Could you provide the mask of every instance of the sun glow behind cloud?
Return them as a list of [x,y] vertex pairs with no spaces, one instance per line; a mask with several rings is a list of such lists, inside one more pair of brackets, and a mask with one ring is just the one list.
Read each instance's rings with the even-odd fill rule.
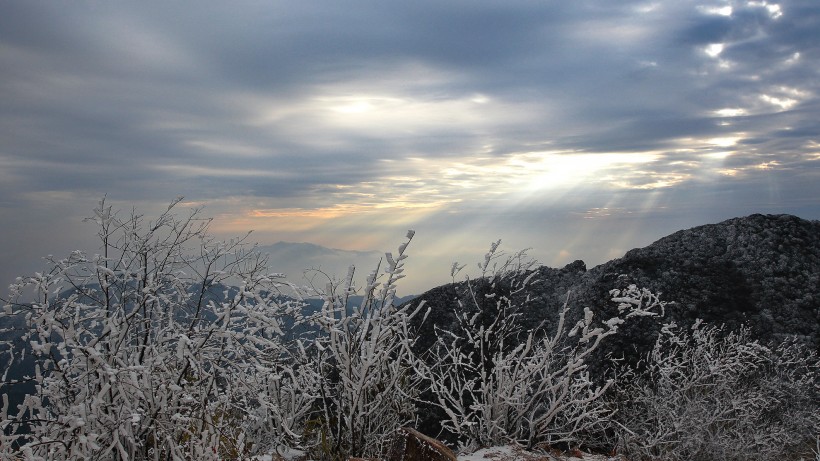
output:
[[572,153],[550,152],[535,152],[514,155],[509,159],[511,182],[520,193],[548,192],[564,189],[569,189],[596,184],[600,186],[630,187],[628,182],[623,181],[628,172],[633,173],[640,170],[641,166],[657,161],[658,155],[651,153]]
[[505,126],[512,126],[543,118],[545,114],[540,104],[528,101],[509,101],[476,91],[463,92],[455,89],[441,90],[464,78],[443,67],[411,62],[378,65],[370,68],[365,76],[359,75],[329,83],[315,84],[295,96],[284,98],[273,98],[266,94],[240,93],[226,97],[226,103],[238,110],[246,113],[246,123],[259,128],[274,127],[293,137],[303,137],[309,132],[314,142],[321,143],[336,136],[345,137],[359,135],[385,137],[414,135],[429,136],[442,132],[456,131],[497,130]]
[[[753,169],[778,168],[778,162],[762,162],[748,166],[727,167],[726,163],[737,156],[738,145],[745,138],[746,133],[735,133],[722,137],[680,139],[679,148],[667,151],[616,153],[596,153],[558,150],[550,151],[514,152],[504,155],[481,153],[451,158],[411,157],[404,159],[382,159],[384,175],[354,184],[336,184],[323,188],[323,200],[317,204],[314,191],[302,198],[296,196],[274,207],[268,202],[256,200],[256,206],[244,208],[244,214],[233,223],[236,228],[275,229],[280,232],[318,232],[329,225],[358,225],[362,223],[388,221],[393,225],[417,222],[442,213],[459,213],[467,203],[501,211],[534,201],[556,203],[569,194],[576,194],[580,191],[652,191],[670,188],[689,181],[718,181],[720,177],[738,176]],[[720,111],[720,115],[735,114],[734,109]],[[493,146],[485,146],[491,152]]]
[[657,153],[586,153],[553,151],[517,153],[502,157],[477,156],[454,159],[410,158],[403,166],[405,176],[387,176],[354,186],[338,186],[327,191],[326,201],[334,205],[317,207],[297,206],[270,208],[248,208],[243,216],[236,224],[245,225],[252,221],[252,228],[272,228],[302,231],[319,229],[331,222],[349,222],[386,219],[396,221],[398,215],[405,222],[419,221],[432,214],[458,211],[466,193],[473,204],[484,203],[491,207],[514,207],[523,200],[534,197],[559,199],[563,195],[579,189],[601,188],[642,190],[667,187],[684,179],[681,175],[652,173],[650,167],[662,157]]
[[408,131],[457,124],[472,126],[482,122],[483,114],[476,109],[476,104],[468,98],[456,99],[434,100],[385,95],[362,94],[358,95],[324,97],[316,98],[310,108],[325,124],[350,130],[359,130],[370,131],[375,125],[388,132]]

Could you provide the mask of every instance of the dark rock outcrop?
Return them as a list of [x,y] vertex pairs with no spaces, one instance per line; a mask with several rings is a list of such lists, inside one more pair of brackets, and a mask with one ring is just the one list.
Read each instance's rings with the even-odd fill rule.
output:
[[732,329],[744,323],[751,327],[755,336],[763,340],[779,339],[785,336],[796,335],[820,347],[820,222],[804,220],[790,215],[761,215],[757,214],[677,232],[644,248],[632,250],[622,258],[601,265],[592,270],[590,279],[582,284],[603,288],[612,287],[621,274],[625,274],[630,282],[662,294],[664,299],[677,303],[668,312],[669,319],[687,325],[698,318],[715,325],[725,324]]
[[[415,350],[432,360],[436,328],[457,330],[456,312],[476,299],[485,313],[479,322],[493,321],[497,300],[503,296],[511,297],[519,308],[517,320],[523,332],[543,324],[547,333],[554,331],[559,311],[567,299],[571,308],[568,324],[572,325],[582,315],[584,307],[590,307],[600,322],[617,314],[617,305],[611,301],[610,290],[634,284],[660,295],[662,300],[669,302],[664,319],[641,318],[631,320],[620,327],[620,333],[608,338],[604,350],[589,364],[596,379],[604,379],[603,370],[609,366],[607,355],[635,364],[652,348],[663,323],[675,322],[681,326],[692,324],[696,319],[733,329],[743,324],[750,326],[754,338],[766,342],[796,336],[820,350],[820,221],[810,221],[787,215],[764,215],[757,214],[676,232],[643,248],[633,249],[621,257],[587,270],[583,261],[576,261],[560,269],[545,267],[535,269],[534,282],[526,291],[515,294],[511,280],[501,280],[491,284],[473,280],[472,287],[478,296],[471,297],[466,283],[447,284],[428,291],[414,301],[424,300],[432,311],[423,325],[419,325]],[[418,425],[425,433],[438,434],[449,441],[449,434],[439,434],[440,408],[421,406]]]
[[[669,306],[664,321],[690,325],[696,318],[715,325],[726,324],[730,329],[746,323],[760,340],[776,340],[785,336],[796,335],[820,348],[820,221],[810,221],[787,215],[754,215],[680,231],[663,238],[644,248],[633,249],[621,258],[610,261],[588,270],[580,260],[559,269],[540,266],[534,279],[538,281],[527,292],[528,300],[519,295],[516,300],[523,308],[520,319],[525,330],[545,321],[549,323],[566,300],[579,311],[588,306],[605,319],[615,314],[615,306],[610,300],[609,290],[633,284],[649,289],[674,305]],[[433,326],[448,328],[453,326],[459,299],[467,300],[467,287],[464,282],[435,288],[420,296],[431,307],[431,314],[421,327],[417,346],[419,350],[428,350],[434,341]],[[509,293],[510,288],[502,282],[493,287],[482,287],[474,282],[474,286],[500,294]]]

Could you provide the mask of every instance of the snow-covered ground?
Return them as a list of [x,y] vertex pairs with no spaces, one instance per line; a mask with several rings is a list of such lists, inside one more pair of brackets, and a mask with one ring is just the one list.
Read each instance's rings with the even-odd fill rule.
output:
[[[584,453],[579,453],[575,455],[563,455],[541,454],[529,452],[519,447],[509,446],[501,446],[482,449],[470,454],[465,454],[457,456],[459,461],[571,461],[622,461],[622,458],[616,457],[609,457]],[[256,458],[256,461],[310,461],[305,459],[304,452],[296,450],[290,450],[277,455],[266,455]]]
[[519,447],[509,446],[501,446],[482,449],[471,454],[458,456],[458,461],[484,461],[488,460],[499,461],[617,461],[621,459],[617,457],[612,458],[600,455],[595,455],[578,452],[575,456],[571,455],[565,455],[539,454],[526,451]]
[[303,451],[291,449],[286,449],[281,451],[275,455],[265,455],[254,458],[254,461],[303,461],[303,460],[307,461],[305,454]]

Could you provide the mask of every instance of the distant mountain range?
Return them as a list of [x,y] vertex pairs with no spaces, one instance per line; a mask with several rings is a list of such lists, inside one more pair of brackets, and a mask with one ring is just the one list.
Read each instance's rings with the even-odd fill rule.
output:
[[[633,249],[621,257],[588,270],[583,261],[576,261],[562,268],[539,267],[534,279],[538,281],[529,292],[530,298],[520,319],[528,329],[543,321],[549,323],[568,296],[577,316],[587,305],[605,319],[615,314],[616,306],[610,300],[609,290],[633,284],[647,288],[673,304],[667,307],[664,321],[687,325],[698,319],[716,325],[725,324],[732,329],[744,323],[750,326],[755,336],[762,340],[778,339],[788,335],[796,335],[820,348],[820,221],[810,221],[787,215],[766,215],[757,214],[677,232],[661,239],[644,248]],[[452,323],[455,298],[465,299],[466,286],[463,282],[435,288],[419,296],[433,309],[427,321],[445,327]],[[625,334],[617,335],[609,348],[615,353],[633,354],[651,347],[660,327],[658,321],[646,319],[628,324]],[[418,347],[425,348],[432,344],[433,329],[428,325],[422,332]]]
[[[329,248],[310,243],[278,242],[272,245],[261,245],[256,247],[261,253],[269,255],[269,265],[271,270],[275,272],[284,273],[289,281],[299,284],[306,281],[303,276],[311,277],[313,270],[318,270],[330,276],[341,278],[345,277],[351,264],[356,267],[356,278],[360,283],[375,268],[384,254],[377,251],[354,251]],[[320,288],[325,288],[323,283]]]

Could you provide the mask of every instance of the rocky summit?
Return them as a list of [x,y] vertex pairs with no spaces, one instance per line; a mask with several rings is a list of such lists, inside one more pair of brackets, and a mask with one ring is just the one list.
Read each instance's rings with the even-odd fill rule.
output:
[[[562,268],[538,267],[529,273],[517,276],[448,284],[430,290],[411,302],[425,301],[430,311],[422,325],[420,316],[414,319],[418,331],[414,348],[416,352],[433,360],[437,330],[459,331],[457,311],[471,309],[469,318],[486,328],[499,318],[514,318],[522,339],[526,331],[542,326],[540,333],[553,334],[557,327],[558,314],[566,301],[570,309],[565,325],[573,325],[583,316],[585,307],[591,308],[598,323],[619,314],[609,291],[635,285],[649,290],[668,303],[663,318],[641,317],[632,319],[619,326],[619,333],[607,338],[605,344],[586,363],[594,381],[602,382],[611,376],[611,358],[619,359],[622,364],[636,366],[651,351],[664,324],[673,323],[683,328],[698,320],[717,326],[724,325],[727,332],[746,324],[754,338],[766,342],[793,337],[820,349],[820,221],[810,221],[787,215],[755,215],[680,231],[659,240],[646,247],[631,250],[622,257],[587,270],[583,261],[576,261]],[[419,425],[425,433],[436,434],[441,430],[439,422],[444,416],[438,408],[431,406],[420,410]],[[498,312],[504,298],[511,299],[512,311]],[[522,291],[520,283],[525,277],[530,283]],[[505,345],[514,348],[515,337]]]
[[[622,257],[588,269],[582,261],[576,261],[562,268],[538,267],[529,290],[514,296],[521,307],[520,322],[526,330],[545,321],[548,325],[567,298],[577,316],[584,307],[589,307],[604,319],[616,314],[616,307],[610,300],[610,290],[634,284],[660,295],[661,299],[670,303],[661,322],[647,319],[626,325],[626,334],[617,335],[610,351],[647,350],[653,343],[661,323],[675,322],[679,325],[687,325],[698,319],[714,325],[726,325],[730,330],[746,323],[757,338],[767,341],[795,335],[820,348],[820,221],[811,221],[788,215],[766,215],[756,214],[680,231],[659,240],[646,247],[631,250]],[[453,308],[468,298],[466,281],[437,287],[420,296],[432,309],[416,345],[421,349],[430,347],[434,339],[431,323],[444,328],[452,326],[454,319]],[[479,291],[512,292],[502,281],[488,288],[475,280],[472,286]],[[493,303],[496,298],[481,296]]]

